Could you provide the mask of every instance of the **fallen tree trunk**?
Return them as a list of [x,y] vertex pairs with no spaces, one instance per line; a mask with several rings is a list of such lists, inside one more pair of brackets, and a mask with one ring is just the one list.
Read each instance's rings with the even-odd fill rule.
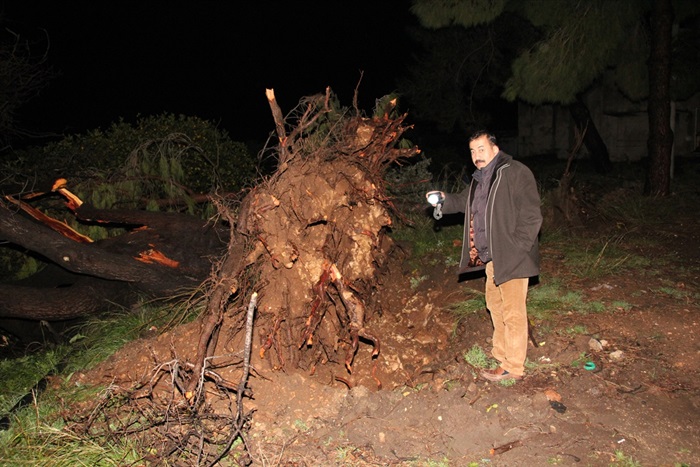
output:
[[84,276],[76,277],[76,282],[66,286],[54,288],[21,286],[17,285],[0,284],[0,318],[11,318],[50,321],[66,320],[90,315],[100,311],[104,311],[107,304],[119,304],[123,306],[129,305],[134,297],[133,290],[127,285],[121,282],[110,281]]
[[226,232],[200,219],[182,214],[139,211],[110,211],[96,210],[85,204],[74,208],[75,215],[82,220],[128,227],[126,234],[95,242],[80,242],[24,215],[23,211],[0,203],[0,238],[35,253],[72,274],[72,280],[64,277],[63,283],[56,285],[45,277],[27,280],[22,284],[3,284],[0,289],[0,318],[19,318],[31,320],[61,320],[83,316],[102,311],[109,305],[129,306],[139,293],[158,298],[166,298],[191,291],[199,286],[211,271],[211,257],[220,254],[227,240]]

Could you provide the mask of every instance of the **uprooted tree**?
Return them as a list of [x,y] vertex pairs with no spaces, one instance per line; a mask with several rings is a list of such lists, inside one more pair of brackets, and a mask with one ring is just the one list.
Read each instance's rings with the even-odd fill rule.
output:
[[[0,207],[0,237],[38,253],[81,278],[68,287],[52,289],[72,306],[57,307],[53,310],[80,309],[83,314],[97,308],[95,301],[108,298],[112,287],[133,289],[163,298],[198,288],[205,297],[206,308],[200,316],[201,331],[193,355],[178,355],[172,362],[154,362],[153,375],[131,389],[140,394],[151,394],[162,381],[158,374],[170,371],[169,402],[160,408],[167,411],[184,407],[191,415],[206,410],[204,384],[237,393],[238,405],[232,436],[239,434],[245,420],[240,405],[252,359],[267,361],[273,368],[302,369],[311,372],[331,361],[347,374],[354,371],[358,346],[368,345],[374,357],[381,351],[381,336],[372,331],[371,319],[377,314],[378,277],[394,247],[386,232],[396,212],[386,190],[384,175],[389,165],[417,155],[417,147],[401,147],[405,116],[397,113],[392,100],[372,117],[364,117],[355,104],[352,109],[340,109],[329,88],[322,94],[304,98],[285,120],[271,89],[266,92],[276,127],[276,143],[272,149],[277,169],[242,197],[210,196],[219,216],[208,222],[177,214],[93,210],[70,192],[64,181],[57,182],[50,191],[66,198],[69,209],[80,219],[91,222],[114,222],[129,227],[124,235],[97,244],[75,234],[62,223],[48,219],[28,205],[28,199],[14,199]],[[235,363],[239,375],[226,377],[212,369],[223,365],[221,356],[244,350],[246,355]],[[4,316],[22,317],[20,308],[3,308]],[[31,318],[52,319],[47,315],[40,315],[28,298],[27,310],[34,310]],[[374,359],[369,358],[360,364],[371,369]],[[252,311],[256,310],[253,333]],[[187,445],[187,437],[177,442]]]

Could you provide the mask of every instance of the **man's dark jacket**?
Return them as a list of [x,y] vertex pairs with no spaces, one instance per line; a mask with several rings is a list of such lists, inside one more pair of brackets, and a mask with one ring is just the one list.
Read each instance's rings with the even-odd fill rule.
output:
[[[497,165],[489,182],[490,186],[485,213],[486,234],[494,268],[494,279],[497,286],[514,278],[527,278],[539,275],[539,259],[538,236],[542,222],[539,193],[535,179],[531,171],[523,164],[501,150],[493,160]],[[471,185],[459,194],[446,194],[442,211],[447,214],[461,212],[465,213],[463,246],[459,274],[484,269],[485,265],[475,265],[470,262],[470,237],[471,203],[478,182],[472,178]]]

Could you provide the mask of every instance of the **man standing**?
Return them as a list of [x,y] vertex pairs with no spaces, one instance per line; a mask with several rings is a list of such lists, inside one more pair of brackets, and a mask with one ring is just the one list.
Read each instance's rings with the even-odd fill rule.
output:
[[497,369],[481,371],[481,377],[491,381],[523,378],[528,341],[528,323],[526,302],[529,278],[539,274],[538,234],[542,223],[539,192],[532,172],[523,164],[499,149],[495,136],[485,131],[478,131],[470,137],[469,144],[472,160],[476,168],[470,186],[460,193],[450,194],[439,192],[443,199],[442,212],[449,213],[465,212],[463,248],[459,274],[484,269],[486,274],[485,297],[494,328],[492,356],[501,364]]

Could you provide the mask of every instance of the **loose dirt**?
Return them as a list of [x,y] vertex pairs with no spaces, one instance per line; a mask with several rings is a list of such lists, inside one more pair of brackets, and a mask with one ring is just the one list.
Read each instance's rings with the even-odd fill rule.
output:
[[[700,249],[698,221],[690,216],[664,228],[674,260],[652,280],[626,275],[593,280],[564,278],[561,254],[545,245],[542,251],[542,280],[555,277],[590,301],[604,303],[605,309],[589,314],[562,311],[554,322],[534,322],[538,347],[530,344],[528,358],[532,364],[526,378],[508,387],[480,380],[463,356],[474,344],[488,350],[491,323],[486,311],[458,319],[448,306],[483,290],[483,278],[459,282],[453,268],[435,266],[421,283],[411,282],[405,259],[397,257],[381,284],[381,314],[375,313],[367,324],[382,341],[381,352],[373,361],[369,342],[361,343],[351,375],[338,361],[301,371],[273,368],[258,359],[249,383],[254,397],[244,400],[245,410],[253,410],[247,445],[255,466],[379,465],[432,466],[638,465],[700,465],[700,339],[699,293]],[[133,342],[102,365],[81,377],[84,382],[126,384],[152,369],[154,355],[166,361],[176,346],[181,354],[197,342],[198,323],[190,323],[173,332]],[[230,457],[220,465],[237,465]],[[602,345],[592,350],[591,337]],[[659,251],[640,251],[652,258]],[[583,368],[586,361],[595,364],[594,369]]]

